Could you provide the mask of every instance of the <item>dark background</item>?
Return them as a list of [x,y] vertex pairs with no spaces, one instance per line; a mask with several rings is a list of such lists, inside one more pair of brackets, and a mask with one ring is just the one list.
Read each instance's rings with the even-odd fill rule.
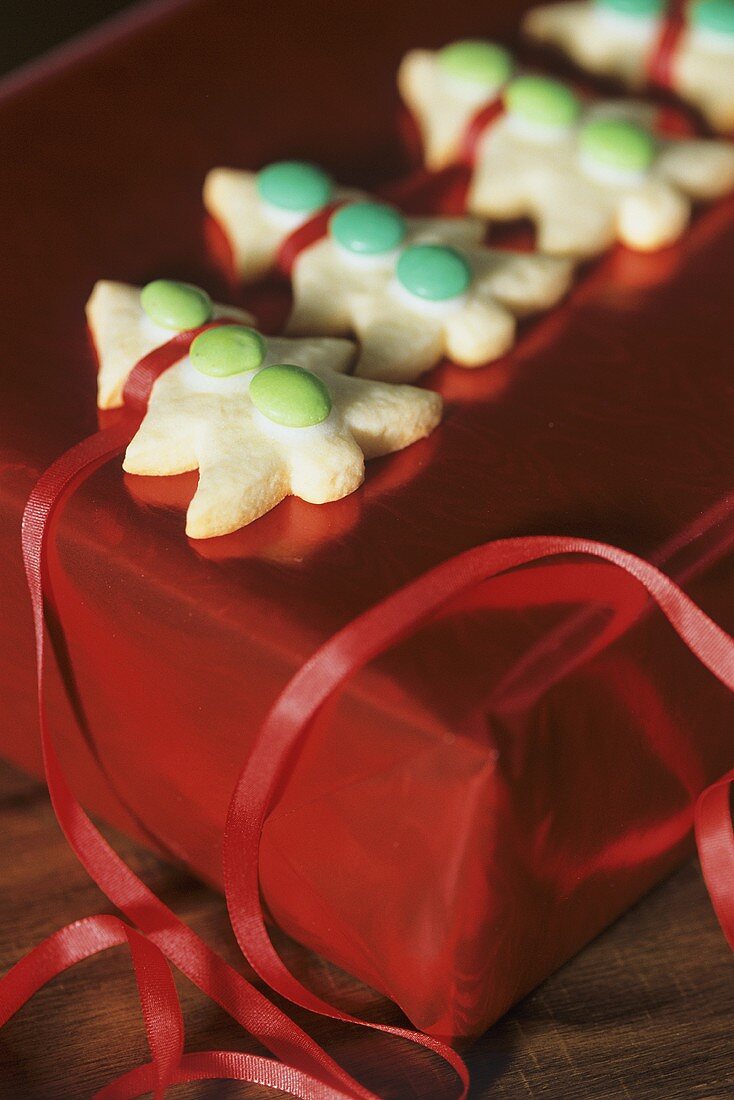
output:
[[130,0],[1,0],[0,5],[0,74],[4,74],[33,59],[59,43],[89,28],[124,9],[135,6]]

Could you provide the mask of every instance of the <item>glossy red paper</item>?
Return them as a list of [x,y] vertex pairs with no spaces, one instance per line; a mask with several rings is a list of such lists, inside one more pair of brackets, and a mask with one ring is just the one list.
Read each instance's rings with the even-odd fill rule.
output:
[[[89,806],[219,883],[221,834],[231,789],[262,717],[293,672],[325,637],[396,587],[458,551],[501,535],[559,532],[604,538],[638,551],[681,579],[723,626],[734,626],[734,589],[724,559],[734,536],[730,505],[733,330],[722,303],[731,277],[734,203],[700,214],[682,246],[653,258],[617,252],[589,272],[564,308],[526,329],[515,354],[485,371],[442,367],[429,379],[448,399],[446,423],[430,440],[370,466],[365,488],[343,502],[319,508],[291,500],[240,534],[199,544],[184,538],[182,510],[193,480],[125,478],[116,463],[100,469],[69,503],[59,526],[52,569],[87,741],[66,720],[65,760]],[[603,565],[571,563],[523,570],[492,586],[487,609],[432,627],[374,664],[318,725],[266,830],[262,867],[265,898],[275,919],[292,934],[396,999],[417,1025],[447,1036],[479,1031],[618,914],[687,852],[693,795],[734,762],[729,736],[732,702],[644,603],[633,583]],[[309,5],[309,20],[323,16],[323,35],[304,56],[305,11],[294,4],[278,29],[218,0],[182,11],[0,104],[3,191],[19,212],[0,228],[9,325],[4,351],[0,486],[4,613],[0,627],[0,681],[6,701],[0,732],[3,753],[37,769],[30,614],[19,561],[18,520],[31,483],[51,458],[95,427],[93,358],[82,324],[82,303],[99,275],[141,282],[155,274],[182,275],[233,301],[208,245],[198,192],[204,172],[216,162],[249,165],[297,152],[327,163],[344,182],[381,183],[399,167],[390,132],[394,64],[403,49],[426,39],[418,17],[404,13],[371,46],[386,4],[359,15],[364,27],[329,6]],[[283,312],[283,293],[273,288],[239,297],[273,320]],[[472,29],[448,15],[430,31],[435,43]],[[237,43],[246,29],[254,48],[248,69]],[[611,628],[619,636],[593,655],[597,635]],[[113,778],[117,802],[104,794],[98,768]]]

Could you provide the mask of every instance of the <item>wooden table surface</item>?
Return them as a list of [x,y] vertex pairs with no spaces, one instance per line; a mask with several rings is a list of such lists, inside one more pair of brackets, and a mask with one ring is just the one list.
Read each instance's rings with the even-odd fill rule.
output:
[[[468,1053],[473,1082],[472,1098],[566,1100],[630,1098],[637,1100],[717,1100],[734,1095],[734,1061],[730,1053],[734,1009],[734,963],[712,914],[697,865],[691,862],[493,1027]],[[74,1100],[88,1096],[112,1077],[146,1059],[145,1042],[129,960],[121,948],[86,962],[45,988],[0,1033],[0,1100]],[[61,924],[105,909],[102,898],[72,855],[60,833],[42,785],[0,762],[0,883],[0,965],[3,969]],[[400,1100],[448,1095],[449,1076],[435,1077],[430,1063],[399,1044],[302,1014],[297,1017],[340,1060],[382,1095]],[[158,893],[216,947],[236,961],[222,897],[127,840],[109,832],[118,850]],[[370,1018],[397,1021],[396,1011],[379,997],[292,945],[279,944],[287,959],[314,987]],[[187,1049],[259,1049],[222,1013],[182,979],[179,983],[188,1029]],[[215,1083],[172,1090],[180,1097],[222,1097],[275,1095],[253,1086]]]

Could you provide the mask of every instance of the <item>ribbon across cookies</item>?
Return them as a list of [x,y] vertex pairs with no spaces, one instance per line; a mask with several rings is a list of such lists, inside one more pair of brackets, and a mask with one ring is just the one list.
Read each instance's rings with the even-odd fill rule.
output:
[[695,111],[710,129],[721,134],[730,134],[734,127],[734,7],[729,0],[563,0],[557,3],[532,6],[523,19],[523,29],[532,40],[561,50],[583,70],[613,79],[636,91],[646,88],[661,89]]
[[686,26],[686,0],[670,0],[664,11],[659,32],[648,60],[648,79],[653,86],[672,91],[674,85],[673,68]]
[[311,245],[326,236],[330,220],[333,214],[343,206],[345,202],[334,202],[321,209],[317,214],[295,230],[283,241],[278,250],[276,261],[276,268],[286,279],[290,279],[294,265],[300,254]]

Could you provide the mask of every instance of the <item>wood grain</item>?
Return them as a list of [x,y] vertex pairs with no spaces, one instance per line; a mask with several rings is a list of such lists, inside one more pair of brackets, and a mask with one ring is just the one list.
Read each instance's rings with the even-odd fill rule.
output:
[[[473,1079],[472,1100],[488,1098],[563,1100],[631,1098],[635,1100],[717,1100],[734,1095],[734,1063],[730,1057],[731,1020],[734,1009],[734,964],[709,906],[697,864],[691,863],[658,889],[580,955],[528,997],[467,1052]],[[86,1097],[120,1072],[146,1059],[146,1048],[129,961],[121,949],[84,963],[48,986],[0,1032],[0,1100],[66,1100]],[[4,969],[59,925],[105,909],[104,900],[74,858],[59,831],[42,785],[0,762],[0,883],[0,965]],[[310,1031],[372,1088],[393,1099],[436,1096],[450,1081],[431,1062],[400,1045],[297,1013]],[[237,960],[221,897],[117,834],[109,834],[119,851],[179,913],[233,961]],[[296,946],[279,941],[291,966],[328,996],[374,1019],[400,1021],[398,1012],[378,996]],[[182,979],[179,983],[188,1029],[188,1049],[224,1048],[259,1049],[227,1017]],[[175,1096],[225,1098],[244,1095],[243,1085],[215,1083],[178,1088]],[[251,1086],[246,1095],[260,1099],[273,1094]]]

